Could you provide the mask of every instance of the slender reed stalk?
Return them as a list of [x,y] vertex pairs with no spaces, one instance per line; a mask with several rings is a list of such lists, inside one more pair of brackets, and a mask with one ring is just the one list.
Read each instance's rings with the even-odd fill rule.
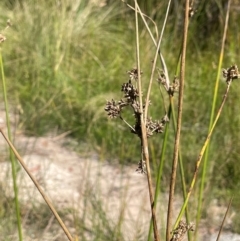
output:
[[[148,32],[155,46],[158,47],[158,45],[147,23],[145,19],[145,17],[147,17],[145,14],[143,14],[137,3],[136,3],[138,10],[139,13]],[[161,53],[161,52],[159,48],[158,52],[164,72],[166,76],[166,82],[169,83],[169,77],[167,67],[165,63],[165,61]],[[167,19],[168,16],[171,3],[171,0],[169,0],[167,9],[163,25],[161,32],[161,36],[162,36],[164,31]],[[156,30],[158,36],[158,33],[155,22],[152,19],[148,17],[148,20],[149,18],[154,25],[156,29]],[[129,5],[129,4],[125,4],[132,9],[135,9]],[[161,41],[162,37],[160,37],[159,41],[161,44]],[[122,0],[124,3],[126,2]],[[160,44],[159,47],[160,48]]]
[[[163,170],[165,154],[167,144],[169,133],[169,124],[167,124],[166,127],[164,134],[163,142],[162,147],[161,153],[160,162],[157,173],[157,179],[155,193],[154,199],[154,203],[157,204],[158,196],[159,198],[160,187],[161,179]],[[148,234],[148,241],[152,240],[151,239],[151,236],[153,227],[153,223],[151,221]],[[170,105],[168,113],[168,117],[171,116],[171,107]]]
[[[156,66],[157,58],[159,54],[160,58],[166,77],[166,81],[169,88],[169,79],[167,67],[165,63],[164,59],[160,51],[160,47],[162,39],[166,24],[169,13],[170,6],[171,4],[171,0],[169,0],[166,12],[164,21],[158,43],[156,42],[150,29],[144,17],[144,15],[138,5],[137,6],[140,15],[151,38],[153,42],[157,49],[156,48],[156,53],[155,55],[151,73],[150,81],[149,82],[147,96],[146,100],[145,115],[145,120],[146,122],[147,115],[150,96],[153,78],[154,73]],[[159,165],[157,181],[156,189],[154,199],[155,207],[156,205],[159,194],[160,184],[160,180],[161,178],[163,165],[164,161],[163,162],[166,147],[168,132],[168,124],[165,131],[163,147],[162,148],[162,152],[160,160],[160,165]],[[151,234],[153,226],[153,222],[152,224],[151,222],[148,235],[148,240],[152,239],[151,238]],[[169,117],[171,110],[169,107]]]
[[166,241],[170,241],[171,226],[172,218],[172,210],[174,197],[174,193],[176,180],[176,176],[178,161],[178,155],[179,149],[180,137],[182,122],[182,117],[183,95],[184,90],[185,70],[185,60],[186,56],[187,40],[188,29],[189,15],[189,0],[186,0],[185,7],[185,12],[184,27],[183,38],[182,53],[181,58],[180,79],[179,96],[178,100],[178,104],[179,108],[178,109],[177,128],[175,137],[174,150],[173,162],[172,167],[172,171],[170,183],[169,199],[168,206],[167,222],[166,233]]
[[[187,192],[184,170],[183,162],[181,152],[181,145],[179,145],[179,154],[178,156],[179,160],[180,172],[182,187],[183,200],[185,200],[187,196]],[[177,123],[175,113],[173,102],[173,97],[171,97],[170,100],[171,107],[172,109],[172,113],[173,125],[175,133],[176,133],[176,129]],[[188,224],[190,223],[189,212],[188,213],[188,208],[186,208],[185,213],[186,219]],[[188,240],[190,241],[192,237],[191,232],[187,232],[188,236]]]
[[227,88],[222,100],[222,102],[217,114],[214,122],[209,133],[208,134],[203,146],[201,150],[198,158],[196,162],[195,170],[189,190],[187,196],[183,205],[181,209],[177,219],[175,223],[174,228],[176,228],[178,224],[181,219],[184,212],[188,203],[190,196],[194,187],[201,162],[203,156],[207,146],[209,142],[212,135],[214,129],[216,125],[222,111],[224,105],[226,101],[227,96],[229,91],[232,80],[232,79],[227,82]]
[[[182,187],[183,200],[185,200],[187,195],[187,191],[185,177],[183,162],[181,152],[181,144],[179,147],[179,156],[180,172]],[[172,113],[173,125],[175,133],[176,133],[176,129],[177,123],[176,118],[173,101],[174,101],[174,98],[170,98],[170,101],[172,109]],[[181,54],[182,50],[179,52],[179,56],[178,63],[175,76],[178,76],[180,71],[181,58]],[[186,206],[185,214],[186,220],[189,225],[190,223],[190,219],[188,209]],[[192,235],[191,232],[187,232],[188,238],[189,241],[193,240],[192,239]]]
[[[21,241],[23,240],[22,229],[21,220],[19,203],[18,196],[17,176],[16,165],[14,156],[12,151],[10,148],[10,156],[12,173],[12,177],[14,193],[14,199],[16,214],[18,230],[18,233],[19,241]],[[8,103],[6,86],[4,70],[3,66],[3,62],[2,58],[1,49],[0,50],[0,58],[1,72],[3,89],[4,101],[5,108],[6,114],[6,119],[8,135],[9,140],[11,140],[12,139],[11,134],[11,130],[9,116]]]
[[[156,66],[158,56],[160,52],[160,47],[162,40],[163,35],[166,25],[167,20],[169,13],[170,6],[171,4],[171,0],[169,0],[167,10],[166,12],[164,21],[160,36],[158,42],[156,51],[154,59],[152,68],[151,75],[148,87],[147,95],[146,99],[145,114],[145,123],[146,121],[148,110],[149,102],[151,90],[153,79],[154,74]],[[168,89],[170,84],[169,82],[169,78],[166,78],[166,83]]]
[[[231,0],[229,0],[228,3],[227,7],[227,11],[225,21],[224,31],[222,41],[221,49],[219,58],[217,75],[215,83],[214,93],[213,96],[212,107],[209,125],[209,132],[211,128],[214,118],[214,116],[216,105],[217,96],[219,87],[219,83],[222,65],[224,53],[224,49],[226,40],[228,25],[230,9],[231,4]],[[202,205],[203,195],[205,184],[206,177],[208,166],[208,157],[210,145],[210,142],[206,149],[204,157],[203,165],[203,169],[199,194],[197,211],[196,224],[196,230],[198,230],[198,228],[201,216]],[[197,240],[197,232],[195,232],[195,240]]]
[[[160,185],[160,181],[161,179],[164,162],[164,159],[165,153],[168,137],[169,131],[168,133],[169,127],[169,126],[167,123],[163,140],[162,150],[161,152],[160,163],[157,174],[156,190],[155,193],[155,198],[154,200],[156,204],[159,195]],[[186,187],[184,171],[181,155],[180,150],[179,151],[179,155],[180,171],[182,184],[183,194],[183,199],[185,200],[187,195],[186,191]],[[173,119],[173,126],[176,133],[176,118],[174,110],[173,100],[173,96],[170,96],[170,103],[168,111],[168,115],[169,119]],[[152,227],[152,222],[150,225],[148,236],[148,241],[152,240],[151,239]],[[189,215],[188,213],[188,209],[186,209],[186,217],[187,223],[190,223]],[[188,240],[191,240],[191,235],[189,231],[188,234]]]
[[[140,10],[137,10],[141,16],[145,24],[146,25],[147,25],[147,29],[149,33],[149,30],[151,33],[151,30],[149,28],[145,20],[145,17],[149,19],[153,24],[154,25],[157,36],[158,36],[158,30],[157,25],[154,21],[154,20],[150,18],[150,17],[145,14],[142,13],[139,7],[138,3],[135,4],[137,4],[137,8]],[[135,11],[135,8],[131,6],[131,5],[127,3],[123,0],[121,0],[125,5],[126,3],[126,6]],[[152,38],[154,39],[153,35]]]
[[154,204],[154,199],[152,183],[150,167],[149,161],[149,157],[148,144],[146,128],[144,120],[143,111],[143,104],[142,97],[141,92],[142,94],[141,77],[140,61],[139,42],[138,21],[138,11],[137,0],[135,0],[135,14],[136,34],[136,57],[137,61],[138,77],[138,81],[137,81],[139,93],[140,112],[142,113],[141,116],[141,131],[142,135],[141,139],[142,151],[142,157],[143,159],[146,163],[146,167],[148,184],[149,194],[151,209],[152,217],[154,232],[154,238],[156,241],[160,241],[159,235],[158,232],[156,216]]
[[[153,80],[153,76],[155,71],[157,60],[158,55],[160,55],[160,58],[165,71],[166,76],[166,80],[169,88],[169,80],[167,68],[164,60],[160,52],[160,47],[168,16],[171,3],[171,0],[169,0],[167,10],[166,12],[164,21],[160,36],[157,44],[146,22],[143,14],[138,5],[139,12],[146,27],[157,49],[156,48],[156,53],[155,55],[151,73],[150,81],[149,82],[147,96],[146,100],[145,115],[145,121],[146,121],[148,109],[151,90]],[[159,195],[160,185],[160,181],[161,179],[164,160],[164,156],[166,148],[168,133],[168,124],[166,127],[163,144],[162,149],[157,177],[157,180],[154,198],[155,207],[156,207],[157,201]],[[148,241],[150,241],[153,227],[153,223],[151,221],[148,234]],[[168,116],[169,118],[171,112],[171,108],[169,108],[169,111]]]
[[0,129],[1,134],[2,134],[5,139],[21,165],[27,173],[42,196],[45,201],[51,210],[54,216],[55,216],[61,227],[70,241],[72,241],[74,240],[71,235],[70,233],[61,219],[51,202],[42,189],[36,180],[30,172],[27,167],[22,158],[17,151],[12,143],[9,139],[4,133],[2,129]]
[[219,241],[222,230],[227,216],[229,210],[232,203],[233,197],[232,197],[229,202],[228,206],[223,219],[221,225],[221,227],[220,227],[216,241]]

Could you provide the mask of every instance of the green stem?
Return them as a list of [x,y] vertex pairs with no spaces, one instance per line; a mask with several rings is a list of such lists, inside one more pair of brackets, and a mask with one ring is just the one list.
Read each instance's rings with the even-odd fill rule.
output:
[[[159,40],[158,41],[157,48],[156,50],[154,59],[152,68],[151,75],[148,87],[147,95],[146,99],[145,114],[145,122],[146,122],[148,110],[150,96],[152,85],[154,75],[157,61],[158,57],[159,54],[161,58],[162,61],[163,57],[162,59],[160,52],[160,48],[164,31],[165,29],[168,16],[170,8],[171,2],[171,0],[169,0],[169,1],[165,17],[164,22],[160,36]],[[169,85],[170,85],[167,71],[165,71],[165,75],[167,75],[166,82],[169,89]],[[163,63],[165,64],[164,60]]]
[[[221,50],[219,58],[218,68],[217,75],[215,83],[214,93],[213,97],[211,114],[210,118],[209,127],[209,132],[211,128],[213,123],[217,97],[220,75],[222,71],[222,65],[224,53],[224,49],[226,40],[228,24],[231,0],[229,0],[228,3],[227,11],[223,36]],[[201,181],[199,194],[197,211],[196,224],[196,230],[198,230],[199,223],[201,218],[202,208],[202,204],[203,196],[206,180],[208,165],[208,157],[210,145],[210,143],[209,143],[206,149],[204,157],[203,165],[203,169]],[[197,232],[195,232],[195,240],[197,240]]]
[[[12,172],[12,177],[14,192],[14,198],[16,214],[18,230],[19,241],[21,241],[23,240],[22,233],[21,220],[19,202],[18,198],[18,194],[17,177],[15,159],[12,151],[10,148],[10,156]],[[9,140],[13,139],[12,138],[11,135],[11,131],[10,124],[8,106],[7,95],[5,78],[3,64],[1,50],[0,51],[0,60],[1,70],[2,82],[3,88],[4,102],[6,113],[6,119],[8,135]]]
[[[179,160],[180,172],[182,187],[183,200],[185,200],[187,196],[187,194],[186,189],[187,191],[186,184],[184,170],[183,162],[181,152],[181,146],[179,146]],[[173,102],[173,98],[170,99],[170,100],[172,111],[172,115],[173,123],[174,133],[176,133],[176,128],[177,124],[175,112]],[[185,213],[187,223],[190,223],[189,213],[187,207]],[[189,231],[188,234],[188,240],[191,240],[191,235]]]
[[178,224],[181,219],[184,212],[186,208],[190,197],[196,182],[197,174],[198,173],[202,158],[208,145],[214,129],[216,125],[222,111],[224,105],[230,88],[231,82],[231,81],[227,83],[227,88],[225,94],[224,94],[222,102],[214,121],[210,131],[209,132],[207,136],[203,146],[201,150],[198,158],[196,162],[195,170],[190,186],[187,196],[181,209],[177,219],[174,226],[174,230],[176,228]]
[[[167,123],[166,125],[166,129],[165,129],[163,142],[161,154],[159,167],[158,168],[157,176],[156,189],[154,199],[155,206],[156,206],[158,197],[159,197],[160,190],[160,186],[163,169],[164,164],[164,160],[167,143],[168,138],[169,134],[169,124]],[[148,241],[152,240],[151,239],[151,235],[153,230],[153,224],[151,221],[148,234]],[[171,115],[171,104],[169,107],[168,114],[169,119]]]

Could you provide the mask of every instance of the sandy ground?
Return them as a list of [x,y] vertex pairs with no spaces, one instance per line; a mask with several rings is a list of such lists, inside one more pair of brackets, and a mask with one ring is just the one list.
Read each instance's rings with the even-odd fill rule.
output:
[[[124,212],[124,220],[122,229],[124,230],[128,240],[133,240],[141,232],[145,232],[148,225],[149,215],[149,202],[146,176],[135,172],[136,166],[127,167],[123,167],[117,164],[111,165],[104,161],[98,161],[96,154],[89,157],[82,157],[76,153],[65,148],[51,137],[32,138],[21,136],[17,141],[17,145],[20,150],[24,150],[23,159],[34,176],[57,208],[65,208],[69,207],[74,208],[79,211],[80,216],[82,212],[81,209],[84,208],[83,202],[87,193],[101,201],[107,214],[109,219],[117,221],[122,211]],[[18,176],[20,201],[25,204],[33,200],[37,203],[44,203],[42,198],[23,169],[21,169]],[[5,177],[10,175],[10,166],[9,162],[1,162],[1,167],[0,182],[8,181],[6,191],[8,195],[12,195],[12,184],[11,179]],[[134,234],[132,227],[139,227]]]
[[[86,205],[86,200],[93,202],[94,200],[101,201],[104,211],[107,215],[107,219],[116,224],[121,218],[122,222],[122,231],[124,235],[124,240],[144,240],[137,237],[144,237],[147,233],[150,216],[150,207],[148,193],[146,176],[135,172],[136,166],[127,166],[123,167],[118,164],[111,164],[105,161],[100,161],[96,154],[79,154],[64,146],[66,139],[52,136],[36,138],[37,137],[27,137],[22,134],[15,135],[15,144],[32,174],[36,179],[58,209],[63,208],[71,208],[75,210],[79,218],[86,212],[92,212],[92,205]],[[25,171],[21,168],[18,174],[19,194],[19,199],[23,205],[39,204],[44,203],[43,199],[37,191],[29,177],[27,176]],[[219,218],[223,215],[225,208],[214,205],[212,210],[210,210],[208,216],[212,218],[211,222],[208,222],[207,228],[201,228],[199,240],[216,240]],[[6,155],[4,151],[7,147],[4,139],[0,136],[0,143],[2,155],[0,165],[0,182],[4,184],[5,190],[5,194],[9,196],[13,196],[11,178],[8,178],[11,174],[10,162],[6,161]],[[52,222],[52,217],[40,238],[37,233],[24,230],[25,240],[67,240],[58,237],[63,237],[63,233],[60,231],[56,233],[54,237],[49,230]],[[162,194],[159,203],[158,214],[166,214],[167,200],[167,194]],[[240,236],[225,232],[220,240],[240,240]],[[181,203],[181,198],[175,204],[174,210],[179,210]],[[0,123],[5,130],[4,117],[1,117]],[[91,217],[86,221],[91,229],[92,222]],[[74,235],[75,229],[71,227],[70,230]],[[164,217],[161,222],[165,222]],[[68,220],[67,225],[71,223]]]

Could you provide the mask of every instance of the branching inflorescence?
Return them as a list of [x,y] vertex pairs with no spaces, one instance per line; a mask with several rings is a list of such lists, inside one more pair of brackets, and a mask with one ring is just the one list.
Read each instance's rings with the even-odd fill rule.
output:
[[[129,75],[129,79],[127,83],[123,83],[121,90],[124,94],[124,98],[118,101],[112,100],[106,102],[105,110],[110,118],[119,118],[127,124],[131,131],[131,133],[136,134],[142,140],[141,119],[141,115],[139,99],[139,93],[138,89],[134,86],[133,82],[138,80],[138,70],[135,68],[127,72]],[[155,133],[162,133],[165,125],[169,120],[167,114],[160,120],[154,120],[150,117],[146,118],[146,124],[147,137],[151,137]],[[122,112],[125,107],[131,107],[133,114],[135,118],[135,122],[134,125],[129,124],[122,116]],[[136,171],[141,173],[145,173],[145,166],[144,161],[141,160],[138,167]],[[175,86],[168,89],[168,92],[173,94],[176,88],[176,83]],[[146,106],[143,104],[143,113]]]

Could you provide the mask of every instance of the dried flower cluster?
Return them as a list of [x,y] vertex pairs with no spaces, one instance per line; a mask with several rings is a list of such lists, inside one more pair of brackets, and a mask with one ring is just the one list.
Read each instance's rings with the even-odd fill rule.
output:
[[[135,80],[136,82],[138,79],[138,69],[134,68],[131,70],[126,72],[130,75],[129,76],[131,81]],[[139,73],[142,74],[142,72]]]
[[109,117],[111,118],[115,118],[119,117],[122,109],[126,104],[123,100],[121,100],[117,102],[116,101],[112,99],[111,101],[107,101],[105,109],[105,111],[107,111]]
[[173,235],[170,241],[181,241],[183,239],[184,235],[187,231],[194,231],[194,224],[190,223],[191,224],[188,224],[184,221],[181,220],[179,223],[178,227],[173,231]]
[[226,78],[226,81],[228,84],[235,79],[236,79],[240,78],[240,76],[237,65],[235,65],[231,66],[231,67],[227,69],[223,69],[223,77]]
[[166,114],[162,119],[161,121],[158,120],[154,121],[153,122],[151,118],[147,119],[146,127],[147,129],[147,136],[149,137],[151,136],[155,133],[162,133],[165,125],[169,120],[168,116]]
[[[135,82],[138,78],[137,72],[138,73],[137,69],[131,69],[133,70],[127,72],[129,75],[129,80],[127,83],[123,83],[122,88],[121,86],[121,91],[124,92],[124,99],[119,100],[121,101],[116,101],[112,99],[111,101],[107,101],[106,105],[105,110],[110,118],[114,118],[119,117],[122,119],[121,113],[124,107],[130,106],[134,112],[135,122],[134,126],[128,125],[131,126],[131,132],[137,135],[141,138],[141,122],[140,118],[141,114],[140,109],[140,105],[138,100],[139,94],[138,89],[133,85],[132,81],[135,80]],[[146,122],[147,136],[149,137],[153,135],[155,133],[162,133],[165,125],[168,120],[168,116],[164,116],[161,121],[158,120],[154,121],[150,118],[148,118]]]
[[146,174],[146,162],[144,160],[140,160],[138,164],[138,169],[137,167],[136,172],[143,174]]
[[138,91],[133,85],[131,82],[131,81],[130,79],[128,83],[124,83],[122,86],[121,92],[122,90],[125,94],[124,97],[126,98],[127,102],[131,103],[129,104],[134,103],[139,95],[138,96]]
[[179,88],[179,81],[177,77],[174,78],[173,83],[169,86],[168,86],[165,73],[162,70],[161,72],[160,70],[159,75],[157,80],[159,84],[163,85],[166,90],[170,96],[173,96],[175,92],[177,92]]
[[[127,72],[129,75],[129,79],[127,83],[122,84],[121,90],[124,94],[124,98],[118,101],[112,100],[107,102],[105,107],[105,111],[106,111],[109,118],[119,118],[125,122],[129,126],[132,133],[137,135],[140,139],[142,138],[141,121],[141,115],[139,99],[139,92],[135,84],[138,79],[138,70],[135,68]],[[152,118],[147,118],[145,125],[146,125],[147,137],[151,137],[155,133],[162,133],[165,125],[169,120],[166,114],[161,120],[152,120]],[[122,116],[122,112],[125,107],[129,107],[132,109],[134,117],[135,117],[135,121],[134,125],[129,124]],[[137,169],[138,172],[144,173],[145,167],[145,163],[141,160]],[[169,88],[169,92],[173,93],[178,87],[177,81]],[[145,105],[143,105],[143,110],[144,112]]]

